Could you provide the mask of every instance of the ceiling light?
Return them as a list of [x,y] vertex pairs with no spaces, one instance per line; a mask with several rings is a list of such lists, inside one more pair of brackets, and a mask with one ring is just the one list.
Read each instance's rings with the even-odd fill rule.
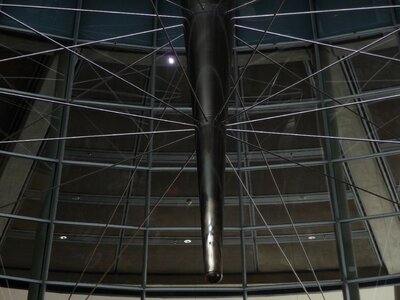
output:
[[308,239],[311,240],[315,240],[316,238],[316,236],[308,236]]
[[171,56],[169,57],[168,58],[168,63],[171,65],[175,64],[175,58]]
[[63,235],[64,236],[60,236],[59,239],[62,240],[66,240],[67,238],[67,236]]
[[184,240],[185,245],[186,244],[190,244],[192,241],[189,239],[185,239],[187,240]]

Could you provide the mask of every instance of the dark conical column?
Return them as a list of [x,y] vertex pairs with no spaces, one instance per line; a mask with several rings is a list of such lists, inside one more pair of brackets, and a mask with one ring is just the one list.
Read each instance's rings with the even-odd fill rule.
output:
[[226,13],[231,7],[233,1],[223,0],[183,0],[183,6],[188,10],[183,10],[184,15],[187,19],[185,23],[185,37],[188,69],[191,83],[195,92],[192,96],[193,113],[198,123],[198,128],[196,134],[197,159],[199,194],[200,200],[204,263],[206,277],[209,282],[216,283],[222,279],[223,212],[225,157],[225,131],[222,121],[226,115],[224,104],[228,95],[232,45],[232,27],[230,14]]

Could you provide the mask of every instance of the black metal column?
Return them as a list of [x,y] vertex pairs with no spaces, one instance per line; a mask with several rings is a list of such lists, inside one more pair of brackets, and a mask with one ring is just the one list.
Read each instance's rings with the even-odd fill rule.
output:
[[222,121],[227,114],[223,107],[229,92],[229,81],[232,51],[232,29],[231,16],[227,12],[231,7],[233,1],[223,0],[184,0],[183,5],[186,9],[182,11],[187,19],[185,23],[185,37],[188,69],[190,79],[194,92],[192,96],[193,113],[198,123],[198,128],[196,134],[197,159],[199,194],[200,200],[204,263],[207,280],[212,283],[218,283],[222,278],[223,213],[223,195],[225,163],[225,131]]

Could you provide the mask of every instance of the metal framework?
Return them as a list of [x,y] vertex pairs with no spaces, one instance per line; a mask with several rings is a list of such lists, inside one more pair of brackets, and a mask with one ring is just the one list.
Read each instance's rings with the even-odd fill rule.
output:
[[[29,6],[33,9],[67,10],[75,13],[73,39],[46,34],[23,22],[4,10],[8,7],[20,8],[18,4],[0,3],[1,16],[11,18],[21,26],[12,30],[28,33],[54,44],[54,48],[16,56],[8,61],[16,61],[20,58],[33,58],[37,55],[60,52],[67,56],[66,71],[61,95],[57,97],[0,87],[0,96],[24,100],[32,105],[37,102],[50,103],[56,107],[50,115],[54,128],[50,129],[46,137],[27,139],[7,139],[0,141],[0,145],[34,142],[45,142],[51,144],[50,155],[20,153],[7,149],[0,149],[0,156],[18,158],[51,165],[52,178],[41,217],[33,217],[13,212],[0,212],[0,218],[7,220],[23,220],[37,224],[35,255],[34,276],[14,276],[7,273],[1,260],[3,272],[0,277],[4,286],[21,286],[29,289],[29,299],[44,299],[46,291],[62,291],[70,294],[83,293],[89,298],[96,293],[136,295],[143,299],[161,295],[174,296],[196,295],[241,296],[246,300],[248,296],[290,292],[303,294],[314,300],[312,292],[325,299],[325,292],[334,289],[341,289],[345,300],[359,299],[359,287],[400,282],[400,272],[382,274],[385,264],[370,221],[399,219],[398,188],[385,159],[400,155],[398,136],[388,139],[378,138],[378,127],[366,111],[367,105],[397,99],[400,94],[399,86],[366,91],[354,90],[348,94],[334,95],[328,86],[324,71],[343,65],[353,57],[362,56],[398,64],[399,58],[370,52],[370,49],[392,38],[398,47],[397,35],[399,31],[396,11],[400,6],[392,4],[367,7],[316,10],[314,0],[309,1],[310,11],[280,12],[286,1],[280,1],[272,14],[237,16],[231,20],[271,18],[266,28],[260,29],[236,24],[234,31],[242,29],[261,34],[257,45],[247,44],[237,36],[232,61],[234,71],[225,121],[227,139],[235,145],[235,151],[227,151],[225,172],[234,178],[238,188],[238,196],[225,196],[225,206],[239,206],[239,225],[223,227],[225,233],[237,233],[237,237],[225,238],[224,244],[240,246],[241,281],[233,286],[158,286],[148,282],[149,247],[175,241],[163,238],[154,238],[154,232],[200,232],[200,226],[154,226],[148,221],[160,206],[185,207],[186,197],[173,197],[168,194],[181,174],[190,174],[196,171],[194,153],[186,151],[172,156],[159,151],[193,137],[195,118],[191,117],[191,107],[174,105],[168,96],[159,96],[157,84],[157,58],[171,52],[177,59],[183,71],[182,49],[173,45],[174,40],[167,33],[181,25],[165,26],[163,20],[184,18],[158,13],[159,3],[150,0],[155,14],[84,9],[82,0],[78,0],[76,8],[64,8]],[[273,31],[273,23],[276,18],[293,15],[311,15],[313,34],[312,40],[284,34],[296,42],[282,42],[278,47],[305,47],[312,53],[314,70],[289,85],[267,95],[261,92],[255,104],[245,101],[245,72],[256,58],[266,56],[265,51],[273,47],[264,42],[264,37],[270,35],[284,35]],[[61,192],[60,188],[69,183],[62,180],[63,170],[70,166],[95,167],[96,171],[70,180],[74,182],[106,170],[126,170],[129,175],[123,194],[118,197],[80,193],[82,203],[111,204],[115,209],[107,222],[87,222],[57,219],[57,208],[59,201],[68,201],[72,195]],[[112,49],[114,40],[144,33],[152,35],[152,47],[121,45],[127,51],[144,51],[149,60],[148,85],[144,90],[123,77],[124,73],[119,74],[94,62],[84,54],[84,46],[95,46],[98,42],[107,50]],[[101,234],[75,241],[93,244],[95,248],[77,280],[73,282],[48,279],[55,236],[55,227],[62,225],[99,229]],[[359,33],[360,36],[372,36],[372,40],[356,49],[333,44],[346,38],[350,41],[356,36],[335,36],[329,40],[318,37],[316,16],[334,12],[353,12],[365,10],[390,10],[393,20],[392,26]],[[74,100],[72,96],[74,77],[82,61],[99,68],[103,73],[102,83],[107,82],[107,76],[121,80],[143,95],[143,104],[87,99]],[[153,22],[153,30],[87,42],[79,38],[80,19],[83,12],[150,17]],[[135,120],[138,132],[102,133],[98,135],[68,136],[71,109],[90,110]],[[249,279],[249,261],[248,248],[252,246],[255,265],[259,262],[259,245],[276,245],[294,275],[294,281],[273,284],[261,283],[253,284]],[[332,225],[336,233],[312,234],[317,239],[335,241],[340,269],[340,279],[323,280],[313,265],[307,247],[311,235],[300,230],[308,227],[323,228]],[[95,154],[108,160],[91,161],[78,150],[74,160],[65,147],[68,140],[128,136],[140,136],[145,142],[145,148],[141,149],[138,141],[130,152],[100,152]],[[328,191],[316,193],[283,194],[275,172],[284,169],[296,170],[300,168],[327,179]],[[116,269],[120,258],[132,245],[143,246],[141,284],[135,285],[102,283]],[[257,124],[264,121],[319,113],[322,133],[318,134],[292,133],[278,131],[256,130]],[[352,176],[351,162],[379,159],[378,169],[382,174],[388,194],[383,195],[361,186]],[[357,273],[353,243],[357,239],[369,239],[381,264],[378,276],[362,276]],[[317,148],[271,150],[264,147],[260,139],[263,134],[315,138],[321,141],[322,147]],[[288,207],[292,203],[301,204],[330,202],[334,216],[332,220],[302,222],[294,220]],[[100,244],[117,244],[117,251],[106,271],[93,283],[87,283],[84,276]],[[366,137],[342,136],[333,115],[338,110],[347,110],[361,120],[369,132]],[[135,188],[134,179],[139,171],[145,174],[145,195],[135,198],[135,204],[144,208],[144,221],[139,225],[129,225],[129,210],[133,206],[131,192]],[[305,82],[311,86],[317,96],[302,101],[284,100],[271,101],[275,97]],[[299,256],[304,256],[310,268],[311,279],[307,280],[298,271],[284,247],[285,243],[300,245]],[[266,172],[272,179],[274,195],[255,195],[254,172]],[[366,193],[392,205],[393,211],[367,213],[362,198]],[[270,224],[260,206],[283,205],[287,220],[278,224]],[[346,153],[339,141],[366,143],[374,149],[371,153]],[[156,174],[174,172],[174,176],[159,197],[153,193]],[[184,132],[183,137],[156,147],[153,138],[157,134]],[[323,53],[327,49],[346,54],[327,64]],[[358,203],[359,216],[351,216],[348,211],[349,199]],[[123,210],[122,224],[113,224],[113,217],[119,207]],[[13,231],[11,237],[33,238],[31,233]],[[117,238],[106,236],[109,229],[122,230]],[[352,230],[351,225],[362,221],[366,229]],[[231,8],[230,13],[257,1],[250,1]],[[158,41],[165,33],[169,42],[160,47]],[[158,129],[163,123],[171,125],[172,129]],[[290,234],[279,234],[280,230],[292,230]],[[198,199],[191,199],[191,205],[198,205]],[[181,80],[190,85],[188,75]],[[32,192],[31,199],[42,197]],[[285,72],[285,67],[281,65],[278,70]],[[4,233],[0,243],[6,243]],[[193,244],[200,244],[200,240],[193,240]],[[191,10],[186,4],[182,9]],[[0,64],[8,60],[0,58]],[[216,111],[224,111],[220,105]],[[347,71],[348,76],[357,76]],[[127,66],[128,71],[135,66]]]

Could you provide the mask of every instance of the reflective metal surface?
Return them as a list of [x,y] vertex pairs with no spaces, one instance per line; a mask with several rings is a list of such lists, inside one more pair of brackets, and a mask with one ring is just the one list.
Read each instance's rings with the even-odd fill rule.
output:
[[194,116],[198,121],[198,127],[196,137],[199,195],[200,200],[204,263],[206,277],[209,282],[216,283],[222,280],[223,211],[225,155],[225,131],[222,121],[226,114],[226,109],[223,109],[228,93],[232,46],[232,25],[230,20],[231,16],[225,12],[231,8],[231,1],[188,1],[183,2],[184,6],[189,11],[184,11],[187,21],[185,25],[185,37],[190,79],[195,93],[192,97]]

